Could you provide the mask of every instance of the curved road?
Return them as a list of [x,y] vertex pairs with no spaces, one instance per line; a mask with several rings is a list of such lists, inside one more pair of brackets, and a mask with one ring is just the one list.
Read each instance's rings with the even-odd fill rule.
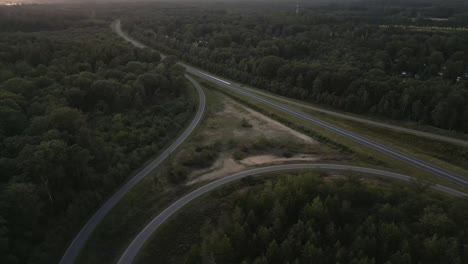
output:
[[[411,181],[415,179],[405,175],[375,169],[351,166],[330,164],[291,164],[289,165],[282,165],[260,168],[242,172],[214,181],[192,192],[173,203],[150,222],[136,237],[130,244],[120,258],[117,264],[130,264],[134,259],[145,243],[156,230],[170,217],[185,205],[202,195],[215,189],[225,184],[250,176],[257,176],[262,174],[283,171],[306,169],[318,169],[359,172],[383,177],[407,181]],[[466,194],[440,185],[434,185],[432,188],[458,197],[467,196]]]
[[[333,111],[318,107],[305,103],[298,102],[294,100],[281,96],[273,94],[263,91],[249,87],[244,87],[244,89],[255,93],[261,95],[277,100],[293,105],[313,110],[315,111],[342,118],[372,125],[387,128],[393,130],[428,138],[466,146],[468,146],[468,141],[447,136],[440,135],[403,127],[379,122],[356,116],[338,112]],[[111,27],[116,33],[127,41],[131,43],[136,47],[141,48],[146,48],[145,45],[133,39],[124,33],[121,28],[121,21],[116,19],[111,25]],[[165,56],[161,54],[164,59]]]
[[[259,95],[249,92],[242,88],[225,80],[218,76],[214,76],[196,68],[183,63],[178,63],[186,68],[186,71],[196,76],[221,86],[236,93],[240,94],[258,102],[260,102],[276,109],[282,111],[307,122],[321,127],[355,142],[366,146],[372,149],[390,156],[404,162],[419,168],[464,187],[468,187],[468,178],[449,171],[432,164],[424,161],[412,156],[393,149],[382,144],[373,141],[333,125],[294,109],[269,100]],[[144,45],[135,40],[134,40],[123,32],[120,27],[120,20],[118,20],[112,24],[115,25],[114,30],[123,38],[139,45]]]
[[116,192],[92,217],[80,231],[66,251],[60,262],[62,264],[67,264],[74,263],[79,253],[90,236],[96,227],[109,212],[125,195],[133,187],[152,171],[174,151],[191,133],[199,123],[204,112],[205,106],[205,96],[201,87],[194,79],[187,75],[184,76],[196,87],[199,99],[199,104],[197,112],[193,120],[180,137],[153,161],[137,174]]
[[[451,143],[455,144],[459,144],[464,146],[468,146],[468,140],[460,139],[442,135],[435,134],[418,130],[403,127],[380,122],[375,121],[371,120],[365,118],[343,113],[338,112],[318,107],[305,103],[298,102],[289,98],[273,94],[263,91],[249,87],[243,87],[245,90],[277,100],[293,105],[309,109],[315,111],[342,118],[372,125],[387,128],[393,130],[428,138]],[[127,41],[133,44],[135,47],[144,48],[147,46],[133,39],[124,33],[121,29],[121,20],[116,20],[111,25],[112,29],[119,35]],[[161,54],[164,59],[165,56]]]

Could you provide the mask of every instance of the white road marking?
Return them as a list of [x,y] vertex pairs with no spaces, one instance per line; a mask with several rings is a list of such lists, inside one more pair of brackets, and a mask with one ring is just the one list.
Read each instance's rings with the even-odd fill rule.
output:
[[231,83],[225,81],[220,79],[207,74],[200,71],[198,72],[206,76],[221,82],[226,84],[231,85]]

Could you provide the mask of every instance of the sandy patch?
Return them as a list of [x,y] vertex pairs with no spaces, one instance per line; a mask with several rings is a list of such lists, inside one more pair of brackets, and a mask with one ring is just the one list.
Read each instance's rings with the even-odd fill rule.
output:
[[[291,128],[286,126],[281,123],[266,116],[262,114],[244,106],[240,105],[242,107],[255,119],[259,120],[260,122],[260,126],[262,131],[267,135],[272,131],[277,130],[293,136],[305,142],[305,143],[314,144],[318,144],[318,142],[310,137]],[[264,130],[269,128],[274,130]],[[263,122],[260,121],[265,121]]]
[[232,158],[228,158],[224,157],[218,159],[210,168],[203,170],[193,171],[189,177],[193,179],[186,184],[189,185],[199,182],[209,180],[221,178],[232,174],[238,172],[245,170],[246,166],[237,162]]
[[316,156],[305,154],[301,154],[288,158],[275,156],[273,155],[260,155],[248,157],[239,161],[237,161],[230,157],[223,157],[217,160],[213,166],[208,169],[203,170],[199,170],[192,173],[190,177],[192,180],[186,184],[189,185],[199,182],[208,180],[212,180],[224,177],[239,172],[243,171],[252,167],[264,165],[278,164],[282,164],[290,162],[313,162],[319,160]]
[[297,155],[289,158],[274,156],[276,155],[260,155],[256,156],[248,157],[240,161],[240,165],[241,164],[248,166],[253,166],[266,164],[282,162],[303,161],[307,161],[309,162],[319,160],[316,156],[304,154],[302,155]]
[[290,138],[292,137],[299,140],[304,143],[309,144],[319,144],[316,140],[306,135],[288,127],[277,121],[272,119],[241,104],[230,98],[226,98],[224,101],[224,110],[217,114],[228,120],[232,120],[232,122],[240,123],[240,120],[244,119],[253,126],[247,129],[243,128],[239,125],[239,129],[234,129],[232,132],[235,137],[243,137],[248,136],[263,137],[272,139],[285,138]]
[[[227,142],[231,140],[236,144],[243,143],[247,145],[262,139],[271,140],[275,140],[275,142],[288,142],[305,146],[315,147],[320,143],[310,137],[247,107],[232,99],[226,97],[223,101],[223,110],[218,112],[206,120],[206,124],[198,142],[207,142],[222,141]],[[296,155],[289,158],[269,154],[250,156],[240,161],[232,158],[232,151],[227,151],[220,154],[219,158],[208,168],[194,171],[189,175],[188,185],[203,181],[216,179],[220,178],[255,167],[264,165],[281,164],[291,162],[314,162],[319,159],[317,156],[305,154]],[[243,126],[244,120],[251,126],[247,127]]]

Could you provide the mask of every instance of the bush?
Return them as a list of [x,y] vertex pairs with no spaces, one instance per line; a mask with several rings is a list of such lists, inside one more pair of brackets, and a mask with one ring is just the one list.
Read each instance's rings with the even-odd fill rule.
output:
[[241,126],[245,128],[252,128],[252,126],[244,117],[241,122]]
[[188,170],[176,162],[172,162],[170,169],[169,177],[169,181],[172,183],[176,184],[182,182],[186,180],[189,172],[188,171]]

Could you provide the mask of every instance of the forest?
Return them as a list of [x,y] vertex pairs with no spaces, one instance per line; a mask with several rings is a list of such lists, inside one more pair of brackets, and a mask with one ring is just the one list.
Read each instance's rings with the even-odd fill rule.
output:
[[[154,47],[162,52],[175,55],[196,66],[246,84],[286,96],[303,100],[334,109],[386,119],[408,121],[449,130],[468,132],[468,37],[465,26],[468,22],[468,9],[465,5],[439,8],[433,6],[404,4],[400,2],[402,6],[352,5],[346,9],[337,5],[329,5],[321,7],[303,7],[295,15],[295,5],[263,5],[252,3],[196,6],[190,5],[173,8],[148,7],[135,12],[139,15],[125,16],[123,27],[134,37]],[[416,28],[395,27],[401,25],[411,25]],[[423,26],[436,28],[431,31]],[[448,27],[456,30],[443,30]]]
[[[395,183],[386,183],[362,180],[354,176],[350,178],[338,178],[326,180],[310,172],[297,175],[282,176],[254,186],[225,188],[235,192],[232,199],[225,204],[217,219],[205,224],[202,229],[199,242],[193,244],[186,257],[186,263],[252,263],[256,264],[271,263],[344,263],[362,264],[381,263],[467,263],[468,232],[468,200],[464,198],[450,198],[432,193],[423,188]],[[219,190],[218,195],[226,195],[227,191]]]
[[192,116],[196,106],[188,92],[189,86],[184,77],[184,69],[177,65],[173,59],[161,60],[159,53],[149,50],[135,49],[115,36],[109,27],[110,21],[89,18],[87,10],[73,10],[65,12],[57,6],[44,8],[33,6],[10,9],[0,9],[0,13],[8,11],[8,16],[0,16],[1,31],[0,36],[0,263],[53,263],[58,261],[72,238],[107,197],[149,159],[159,153],[185,126]]
[[[0,6],[0,263],[12,264],[35,263],[57,263],[73,238],[99,206],[148,161],[162,151],[189,122],[196,110],[191,86],[184,77],[185,69],[175,63],[179,59],[218,74],[265,90],[330,108],[379,118],[412,122],[468,133],[468,10],[464,4],[439,6],[418,1],[414,5],[402,0],[382,8],[374,0],[362,5],[334,5],[302,6],[296,16],[294,4],[264,4],[245,2],[241,4],[138,3]],[[203,229],[199,244],[193,246],[186,259],[187,263],[213,262],[220,263],[424,263],[431,262],[468,263],[468,205],[466,200],[445,197],[399,185],[368,185],[357,180],[337,180],[330,183],[308,175],[268,182],[265,187],[253,186],[231,201],[233,211],[224,211],[217,224]],[[207,166],[215,160],[218,147],[216,143],[199,149],[195,155],[175,161],[167,183],[171,188],[185,180],[185,167]],[[118,18],[122,19],[124,31],[168,56],[164,59],[155,50],[133,48],[113,33],[109,25]],[[238,125],[249,127],[248,121]],[[235,153],[239,158],[246,153]]]

